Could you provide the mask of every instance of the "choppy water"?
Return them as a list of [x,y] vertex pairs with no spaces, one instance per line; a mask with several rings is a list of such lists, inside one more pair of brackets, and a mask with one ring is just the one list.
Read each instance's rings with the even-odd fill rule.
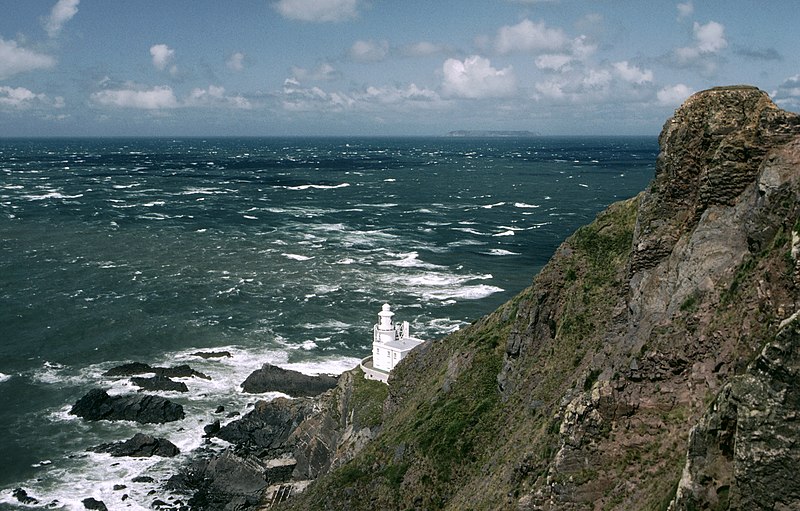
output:
[[[21,485],[44,504],[59,500],[55,507],[82,509],[80,500],[90,495],[124,509],[150,509],[152,485],[129,482],[137,473],[166,474],[201,442],[202,425],[212,422],[216,405],[243,412],[256,398],[239,393],[238,383],[265,361],[309,372],[342,372],[370,352],[372,322],[382,303],[391,302],[399,320],[408,320],[419,338],[437,338],[478,318],[523,289],[566,236],[612,202],[638,194],[652,177],[657,148],[654,138],[428,139],[208,139],[0,140],[0,431],[0,508],[14,507],[10,490]],[[106,369],[130,360],[163,365],[186,363],[213,377],[211,381],[189,379],[190,395],[165,394],[186,406],[188,419],[169,425],[143,427],[126,423],[88,423],[67,414],[72,403],[96,385],[118,392],[135,391],[129,384],[100,376]],[[184,453],[175,460],[131,460],[84,452],[87,447],[128,438],[137,430],[169,437]],[[191,353],[209,349],[232,351],[232,359],[202,360]],[[114,484],[127,484],[126,490],[113,491]]]

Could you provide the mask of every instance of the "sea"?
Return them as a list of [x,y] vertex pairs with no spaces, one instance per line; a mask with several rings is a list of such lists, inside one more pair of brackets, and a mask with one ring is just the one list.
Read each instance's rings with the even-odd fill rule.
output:
[[[352,368],[371,352],[372,328],[383,303],[390,303],[398,321],[409,321],[413,335],[432,342],[482,317],[526,287],[566,237],[611,203],[634,196],[645,188],[653,176],[658,147],[656,137],[512,137],[484,138],[421,137],[415,138],[178,138],[0,139],[0,508],[83,509],[83,498],[103,500],[110,509],[148,510],[156,497],[164,499],[163,481],[200,448],[225,448],[223,440],[203,440],[203,427],[233,411],[243,414],[259,399],[270,399],[280,394],[244,395],[239,384],[265,362],[311,374],[337,374]],[[108,369],[130,361],[164,367],[185,364],[211,377],[182,379],[191,391],[160,393],[184,406],[188,418],[164,425],[141,425],[129,422],[89,422],[69,414],[71,406],[90,389],[101,388],[114,395],[138,391],[128,380],[103,376]],[[101,443],[127,440],[137,431],[168,438],[182,450],[176,458],[116,458],[86,450]],[[23,506],[11,493],[21,487],[39,504]],[[224,352],[231,357],[201,358],[197,352]],[[143,474],[154,478],[154,482],[132,482]]]

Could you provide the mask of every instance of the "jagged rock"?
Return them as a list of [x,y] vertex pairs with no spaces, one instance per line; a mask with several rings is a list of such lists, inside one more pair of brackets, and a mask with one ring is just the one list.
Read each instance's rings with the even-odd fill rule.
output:
[[166,439],[155,437],[141,433],[137,433],[129,440],[122,442],[102,444],[91,449],[92,451],[108,453],[115,457],[149,457],[153,456],[170,457],[177,455],[180,451],[173,443]]
[[194,491],[194,496],[188,501],[192,509],[223,510],[241,510],[253,508],[259,503],[267,484],[265,477],[266,466],[255,456],[251,454],[237,455],[229,449],[221,454],[206,460],[197,460],[181,473],[170,480],[169,486],[174,489]]
[[161,375],[157,375],[151,378],[135,377],[131,377],[131,382],[135,385],[146,391],[167,391],[188,392],[188,388],[186,384],[182,382],[177,382],[168,377]]
[[128,420],[143,423],[163,423],[179,420],[184,418],[183,406],[158,396],[146,395],[127,395],[109,396],[103,389],[93,389],[76,402],[69,413],[91,421],[102,420]]
[[119,365],[107,371],[102,375],[110,377],[121,377],[132,376],[151,373],[158,377],[175,378],[197,377],[204,379],[211,379],[206,375],[193,369],[187,364],[171,367],[155,367],[147,364],[136,362]]
[[216,435],[219,438],[232,443],[242,448],[247,448],[256,452],[267,450],[276,456],[292,451],[294,444],[289,441],[290,436],[300,423],[313,412],[313,406],[310,402],[303,400],[290,400],[283,398],[278,398],[268,402],[262,401],[257,402],[254,408],[240,419],[229,423],[222,427]]
[[261,368],[251,373],[241,385],[244,391],[248,393],[280,392],[293,396],[315,396],[336,386],[337,381],[335,377],[328,375],[309,376],[296,371],[288,370],[269,364],[264,364]]
[[12,496],[18,501],[23,504],[28,505],[38,505],[40,501],[28,495],[26,490],[22,488],[17,488],[12,491]]
[[706,413],[692,430],[683,474],[671,509],[676,511],[707,508],[726,509],[794,509],[800,504],[800,483],[796,470],[800,465],[800,394],[800,321],[795,314],[792,322],[784,326],[774,340],[766,344],[744,375],[736,376],[724,386]]
[[204,430],[205,436],[210,437],[215,435],[219,432],[221,428],[219,420],[216,420],[211,424],[204,426]]
[[90,510],[107,511],[107,508],[104,502],[93,498],[87,498],[82,501],[84,508]]

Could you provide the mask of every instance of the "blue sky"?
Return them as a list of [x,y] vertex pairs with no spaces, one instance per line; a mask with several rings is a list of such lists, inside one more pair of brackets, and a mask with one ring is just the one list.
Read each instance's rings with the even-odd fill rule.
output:
[[800,9],[797,0],[653,1],[631,0],[154,0],[7,0],[0,3],[0,136],[435,135],[461,129],[530,130],[546,135],[656,134],[674,110],[690,93],[716,85],[748,83],[767,91],[782,108],[800,111]]

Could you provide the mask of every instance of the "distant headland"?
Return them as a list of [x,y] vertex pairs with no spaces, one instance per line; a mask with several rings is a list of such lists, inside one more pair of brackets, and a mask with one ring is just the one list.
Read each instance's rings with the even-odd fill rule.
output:
[[500,138],[523,138],[539,136],[539,133],[531,131],[525,130],[518,131],[514,130],[459,130],[448,132],[446,136],[449,137],[469,137]]

